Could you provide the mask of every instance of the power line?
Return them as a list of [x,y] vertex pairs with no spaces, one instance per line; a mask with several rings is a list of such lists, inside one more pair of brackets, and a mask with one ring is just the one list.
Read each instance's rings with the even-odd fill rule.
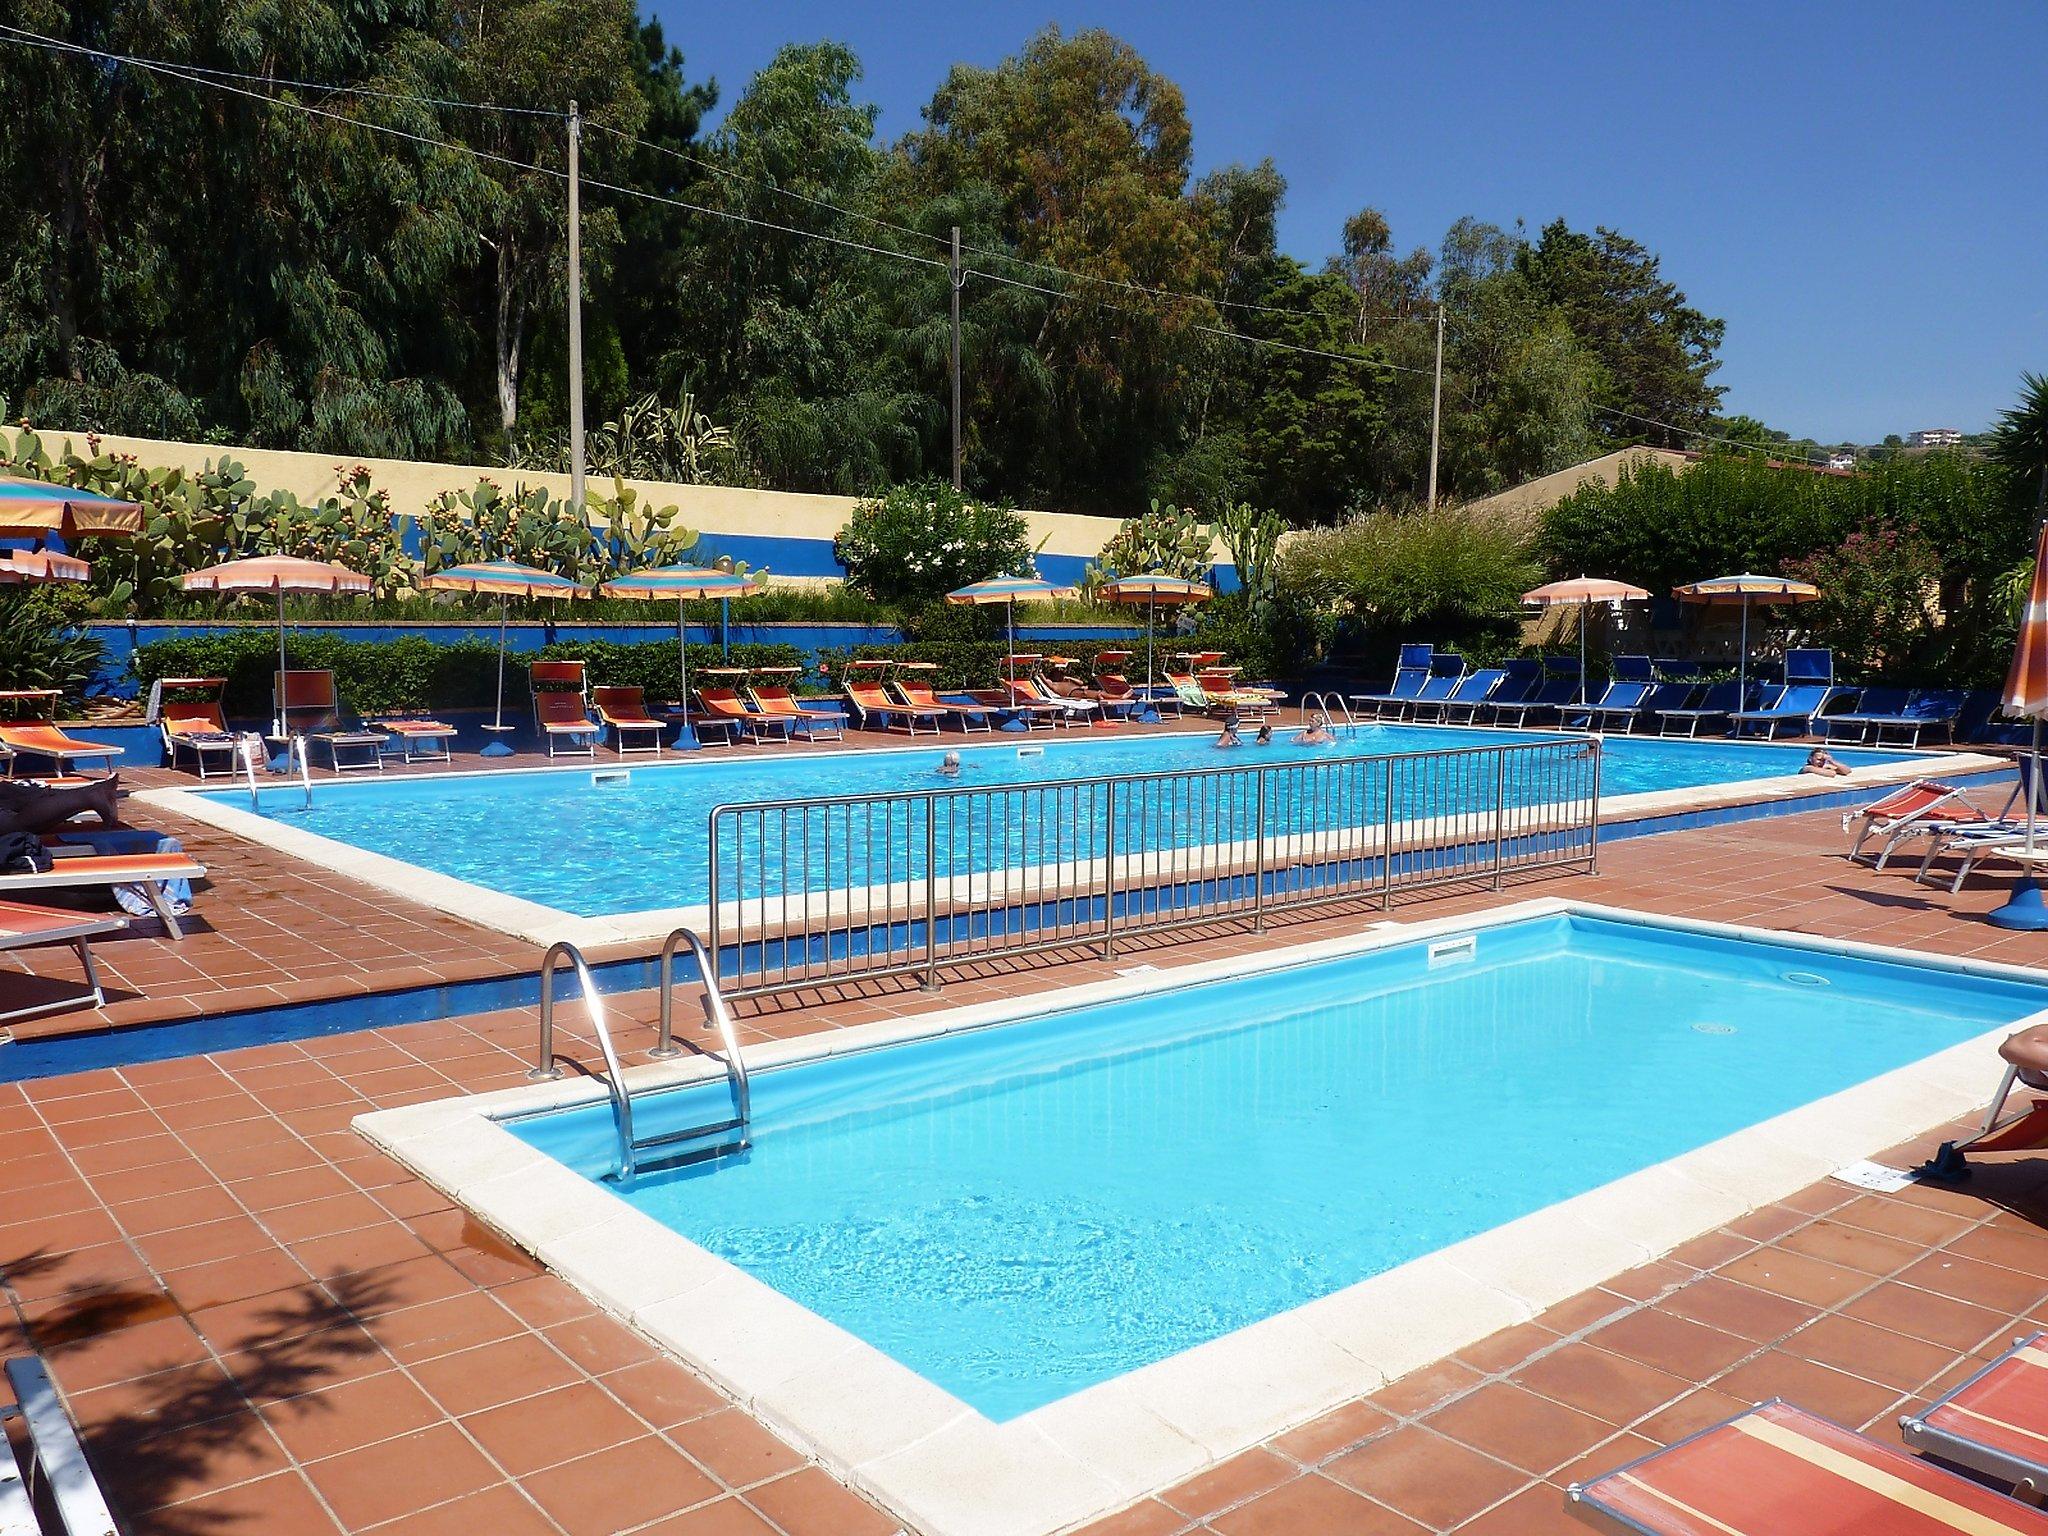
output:
[[[332,110],[229,83],[236,80],[425,105],[446,105],[535,116],[567,116],[536,108],[502,106],[359,87],[334,86],[183,65],[99,49],[0,23],[0,41],[104,60],[406,141],[566,182],[566,171]],[[713,218],[935,269],[948,270],[948,261],[795,226],[592,177],[582,177],[583,185]],[[1312,312],[1245,304],[1072,273],[1052,265],[978,247],[962,247],[984,256],[1052,273],[1069,281],[1094,282],[1176,302],[1219,305],[1314,319]],[[1254,346],[1389,371],[1428,377],[1431,370],[1243,333],[1220,326],[1190,321],[1191,331]],[[975,268],[972,274],[991,282],[1109,311],[1156,319],[1150,312]],[[1770,448],[1607,406],[1606,413],[1684,436],[1769,455]],[[859,213],[767,183],[756,184],[836,213],[921,238],[937,239],[913,228]],[[605,127],[605,131],[653,149],[709,166],[691,155]],[[713,166],[723,173],[752,181],[741,172]]]

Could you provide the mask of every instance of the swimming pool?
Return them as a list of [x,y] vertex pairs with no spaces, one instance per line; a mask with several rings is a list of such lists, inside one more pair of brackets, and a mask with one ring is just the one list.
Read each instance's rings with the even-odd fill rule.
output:
[[[744,1158],[611,1182],[611,1126],[587,1079],[376,1112],[354,1122],[362,1133],[927,1536],[1051,1536],[1164,1488],[1982,1103],[1997,1079],[1996,1040],[2048,1004],[2048,977],[2031,971],[1550,899],[1257,953],[1132,972],[1077,988],[753,1045],[754,1147]],[[719,1064],[698,1057],[629,1072],[642,1137],[727,1103]]]
[[[1084,735],[888,751],[816,752],[799,747],[771,756],[719,759],[706,752],[681,763],[582,764],[559,772],[438,776],[319,784],[309,807],[297,785],[263,790],[260,812],[281,825],[379,854],[558,911],[593,917],[699,905],[708,899],[708,816],[719,804],[1028,784],[1185,769],[1309,762],[1560,739],[1539,734],[1377,724],[1360,727],[1330,748],[1301,747],[1285,733],[1270,747],[1219,753],[1207,734],[1179,732],[1097,739]],[[1603,797],[1773,778],[1797,773],[1806,748],[1609,736],[1600,768]],[[1243,831],[1196,818],[1166,826],[1154,818],[1120,829],[1118,847],[1173,846]],[[775,894],[778,872],[772,862],[731,861],[746,883],[720,896]],[[974,853],[938,849],[941,870],[984,873],[987,843]],[[1075,848],[1086,848],[1096,834],[1082,806],[1065,832]],[[1836,755],[1851,765],[1899,762],[1897,753],[1841,751]],[[810,852],[827,858],[830,810],[820,810]],[[887,878],[921,873],[922,847],[918,840]],[[248,807],[246,790],[219,790],[202,795],[228,809]],[[964,769],[957,780],[934,773],[947,750],[959,750]],[[864,858],[855,836],[836,840],[840,860]],[[1291,813],[1278,803],[1268,809],[1269,834]],[[1380,807],[1359,804],[1357,815],[1374,820]]]
[[[755,1145],[745,1156],[627,1181],[620,1197],[1000,1422],[1293,1308],[2046,1007],[2048,987],[1752,943],[1581,915],[1556,915],[1442,941],[1385,950],[1149,998],[763,1075],[754,1086]],[[610,1115],[593,1108],[516,1124],[528,1144],[595,1177],[609,1169]],[[644,1100],[642,1133],[703,1104]]]

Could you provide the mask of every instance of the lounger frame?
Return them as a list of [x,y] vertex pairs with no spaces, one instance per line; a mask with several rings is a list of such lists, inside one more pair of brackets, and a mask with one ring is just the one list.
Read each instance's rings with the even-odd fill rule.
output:
[[[86,1006],[101,1007],[106,999],[90,946],[92,939],[124,930],[129,924],[125,917],[91,917],[80,914],[74,923],[29,934],[0,936],[0,951],[25,950],[46,947],[70,947],[78,956],[84,975],[85,992],[29,1006],[0,1011],[0,1042],[9,1038],[8,1026],[17,1021]],[[4,905],[24,906],[28,904],[8,903]]]
[[1901,1439],[1913,1450],[2014,1485],[2016,1493],[2024,1490],[2037,1496],[2048,1491],[2048,1454],[2041,1460],[2029,1460],[1998,1447],[1987,1445],[1928,1422],[1929,1416],[2008,1364],[2022,1349],[2041,1346],[2048,1333],[2038,1332],[2016,1338],[2009,1349],[1917,1413],[1902,1415],[1898,1421]]

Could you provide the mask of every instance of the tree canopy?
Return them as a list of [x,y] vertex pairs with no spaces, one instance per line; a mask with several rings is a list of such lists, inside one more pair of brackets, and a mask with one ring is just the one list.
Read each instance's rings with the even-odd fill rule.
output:
[[558,457],[565,424],[565,107],[583,112],[586,412],[601,422],[654,395],[732,431],[731,472],[768,487],[865,493],[950,470],[947,235],[961,229],[966,477],[972,494],[1051,508],[1128,513],[1159,496],[1212,511],[1250,499],[1299,524],[1419,499],[1427,476],[1436,307],[1445,311],[1443,491],[1478,495],[1628,441],[1677,441],[1715,419],[1721,322],[1693,307],[1647,248],[1615,230],[1550,223],[1535,236],[1469,218],[1403,255],[1385,216],[1363,205],[1319,263],[1282,253],[1275,234],[1287,180],[1272,162],[1193,174],[1195,130],[1180,88],[1109,32],[1043,30],[994,67],[956,66],[938,83],[916,130],[883,143],[855,55],[837,43],[791,43],[738,92],[713,132],[703,124],[724,97],[629,0],[387,0],[373,7],[303,0],[287,26],[255,0],[20,0],[17,24],[83,46],[217,72],[212,83],[11,42],[0,80],[0,183],[13,216],[0,225],[0,396],[41,424],[357,454],[525,462]]

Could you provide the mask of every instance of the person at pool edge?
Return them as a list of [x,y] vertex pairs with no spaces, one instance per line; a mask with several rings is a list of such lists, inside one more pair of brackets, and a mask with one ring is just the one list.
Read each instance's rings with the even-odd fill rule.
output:
[[1848,765],[1844,764],[1823,748],[1815,748],[1809,754],[1800,773],[1821,776],[1849,776],[1852,771]]
[[1243,743],[1239,733],[1239,722],[1236,714],[1225,717],[1221,732],[1213,745],[1218,749],[1242,747]]

